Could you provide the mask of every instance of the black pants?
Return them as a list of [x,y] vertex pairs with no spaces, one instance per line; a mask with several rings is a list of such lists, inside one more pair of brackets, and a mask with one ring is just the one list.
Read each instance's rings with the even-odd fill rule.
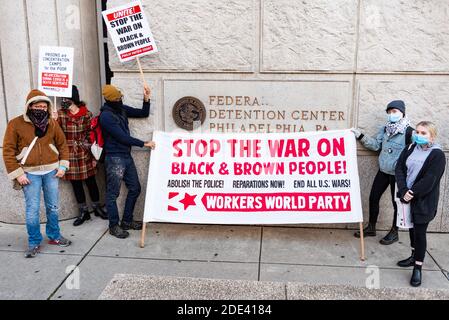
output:
[[86,198],[83,186],[83,182],[85,182],[88,188],[88,191],[92,202],[99,202],[99,190],[96,181],[95,176],[91,176],[85,180],[72,180],[70,181],[72,185],[76,199],[78,204],[82,204],[86,203]]
[[396,228],[397,214],[397,204],[396,206],[394,191],[395,193],[395,176],[384,173],[379,170],[375,177],[370,194],[369,199],[369,223],[376,224],[378,219],[379,213],[379,204],[381,197],[387,188],[390,186],[391,198],[394,210],[393,221],[393,227]]
[[423,262],[425,256],[427,244],[426,238],[426,234],[429,223],[424,223],[426,224],[414,224],[414,228],[409,229],[410,240],[411,246],[415,251],[414,256],[416,261],[418,261]]

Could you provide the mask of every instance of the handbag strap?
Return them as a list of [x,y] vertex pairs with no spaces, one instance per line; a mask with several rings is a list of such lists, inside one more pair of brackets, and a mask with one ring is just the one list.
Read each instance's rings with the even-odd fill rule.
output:
[[22,165],[24,165],[30,153],[36,142],[38,138],[37,135],[33,140],[28,148],[26,153],[24,157],[20,163]]

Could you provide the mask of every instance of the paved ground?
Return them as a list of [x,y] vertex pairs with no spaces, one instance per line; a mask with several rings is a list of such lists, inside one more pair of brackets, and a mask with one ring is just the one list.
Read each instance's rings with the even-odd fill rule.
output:
[[142,275],[123,275],[119,274],[114,277],[100,296],[99,300],[225,300],[358,300],[414,300],[418,299],[425,300],[449,300],[449,290],[445,290],[422,288],[389,288],[371,289],[348,285],[307,284],[296,282],[274,282],[243,280],[230,280],[195,278],[171,277],[161,277]]
[[[106,287],[117,274],[124,274],[169,277],[234,280],[258,281],[261,288],[269,283],[278,283],[281,288],[290,288],[299,295],[294,283],[309,286],[307,290],[312,294],[314,285],[346,285],[363,288],[375,284],[377,278],[381,289],[409,288],[411,269],[403,269],[396,266],[397,261],[409,255],[408,234],[404,232],[400,234],[400,242],[389,246],[382,246],[377,242],[386,232],[379,232],[378,236],[365,239],[367,260],[363,262],[359,260],[359,241],[352,236],[352,230],[298,228],[294,227],[226,226],[166,224],[148,224],[145,249],[138,246],[140,231],[132,231],[130,238],[123,240],[114,238],[107,233],[107,222],[96,218],[79,227],[72,227],[73,220],[60,223],[63,234],[75,243],[66,249],[43,244],[43,252],[33,259],[24,259],[23,252],[26,247],[26,233],[25,226],[0,224],[0,299],[98,299]],[[433,289],[449,289],[447,270],[449,270],[449,234],[428,234],[428,254],[425,261],[422,288]],[[72,273],[73,266],[79,267]]]

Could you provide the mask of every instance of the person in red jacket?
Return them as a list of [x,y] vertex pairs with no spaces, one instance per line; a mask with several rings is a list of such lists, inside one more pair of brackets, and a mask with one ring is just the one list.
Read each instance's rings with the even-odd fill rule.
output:
[[92,114],[87,108],[86,104],[80,100],[79,92],[76,86],[72,86],[72,96],[69,98],[63,98],[61,104],[61,108],[58,112],[58,121],[66,137],[70,155],[70,169],[65,175],[64,180],[70,181],[79,207],[79,215],[72,225],[77,226],[83,224],[86,220],[90,220],[90,212],[86,202],[86,198],[83,186],[83,182],[87,185],[95,216],[99,216],[103,219],[108,219],[107,215],[99,201],[100,200],[99,191],[95,177],[96,173],[96,162],[90,151],[90,135]]

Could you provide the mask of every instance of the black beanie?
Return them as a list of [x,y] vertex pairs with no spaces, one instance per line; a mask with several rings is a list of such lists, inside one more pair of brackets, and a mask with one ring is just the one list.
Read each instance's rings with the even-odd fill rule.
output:
[[71,100],[77,105],[79,105],[81,101],[80,100],[78,88],[74,85],[72,87],[72,94],[70,100]]
[[400,100],[395,100],[393,101],[392,101],[387,105],[386,112],[391,109],[396,109],[400,111],[405,115],[405,105],[404,101]]

